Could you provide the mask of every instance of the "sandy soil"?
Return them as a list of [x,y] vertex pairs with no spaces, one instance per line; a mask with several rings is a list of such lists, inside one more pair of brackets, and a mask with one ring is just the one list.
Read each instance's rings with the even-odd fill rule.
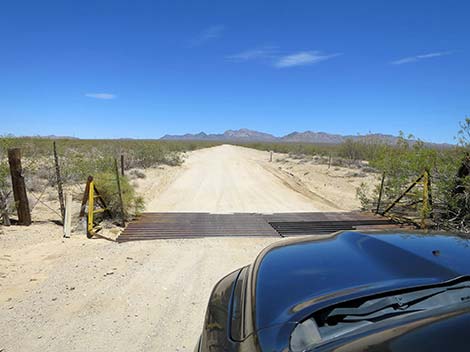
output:
[[237,268],[250,263],[261,249],[279,239],[267,238],[238,238],[154,241],[119,244],[98,239],[88,240],[80,235],[67,240],[60,239],[61,229],[49,224],[38,233],[33,233],[29,230],[11,231],[0,238],[0,326],[0,351],[192,351],[201,330],[207,301],[213,286],[222,276]]
[[[167,178],[162,177],[156,182],[155,176],[141,182],[140,187],[147,199],[147,211],[158,211],[209,212],[216,213],[239,212],[260,212],[264,213],[281,212],[336,211],[341,210],[348,205],[337,206],[326,198],[320,196],[297,180],[292,180],[289,174],[280,172],[274,163],[269,163],[269,154],[258,150],[228,145],[204,149],[190,153],[182,168],[175,174],[170,175],[173,181],[168,183]],[[166,183],[166,187],[158,192],[156,184]],[[355,194],[355,188],[351,185],[347,191]],[[345,186],[340,191],[345,192]],[[356,204],[350,207],[357,208]]]
[[[70,239],[62,239],[62,227],[49,221],[58,219],[58,214],[39,204],[33,212],[34,225],[27,227],[0,228],[0,352],[24,351],[192,351],[200,333],[207,301],[213,285],[223,276],[232,270],[252,262],[259,251],[269,244],[281,240],[274,238],[218,238],[187,240],[164,240],[118,244],[101,239],[86,240],[83,232],[77,230]],[[146,178],[134,180],[147,201],[147,209],[151,211],[271,212],[298,211],[325,211],[356,209],[355,188],[362,178],[348,174],[348,169],[336,169],[306,161],[295,160],[283,155],[275,155],[274,162],[269,163],[269,153],[234,146],[221,146],[189,153],[183,167],[162,167],[146,171]],[[58,209],[51,196],[48,206]],[[77,190],[76,209],[80,198],[80,190]]]
[[380,180],[380,176],[376,173],[363,171],[364,169],[357,166],[353,167],[345,167],[330,165],[319,158],[309,157],[293,158],[283,154],[275,154],[273,157],[273,163],[269,163],[268,167],[280,177],[293,185],[297,191],[307,195],[313,199],[330,205],[337,210],[346,211],[359,210],[361,205],[359,200],[356,195],[357,188],[363,183],[367,184],[369,192]]

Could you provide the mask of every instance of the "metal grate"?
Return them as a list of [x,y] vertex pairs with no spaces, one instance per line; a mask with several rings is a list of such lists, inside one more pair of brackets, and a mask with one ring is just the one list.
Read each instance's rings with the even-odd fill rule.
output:
[[359,227],[374,227],[394,224],[389,219],[361,219],[359,220],[348,220],[326,221],[300,221],[278,222],[272,222],[268,223],[283,237],[328,234],[340,231],[351,230],[355,230]]
[[390,226],[397,228],[389,219],[355,212],[331,213],[319,213],[282,213],[268,214],[246,213],[222,214],[200,213],[144,213],[135,221],[129,224],[117,239],[118,242],[141,240],[212,237],[219,236],[228,236],[232,237],[245,236],[249,237],[258,236],[281,237],[330,233],[342,230],[350,230],[358,228],[378,229]]
[[258,214],[220,214],[198,213],[145,213],[137,221],[130,223],[118,238],[119,242],[134,240],[166,239],[173,238],[192,238],[222,236],[279,236],[275,230]]

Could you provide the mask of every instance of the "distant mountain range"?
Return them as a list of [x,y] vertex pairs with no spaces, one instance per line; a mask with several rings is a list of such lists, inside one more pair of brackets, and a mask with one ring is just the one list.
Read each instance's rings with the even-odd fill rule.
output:
[[[333,134],[322,132],[307,131],[301,132],[293,132],[284,136],[279,137],[266,133],[243,128],[238,130],[228,130],[221,134],[207,134],[203,132],[195,134],[173,135],[166,135],[161,138],[163,140],[197,140],[237,142],[296,142],[318,144],[339,144],[343,142],[347,139],[360,140],[372,140],[389,144],[396,144],[399,137],[391,135],[383,134],[351,135],[345,135]],[[426,143],[426,144],[445,147],[452,145],[448,144]]]

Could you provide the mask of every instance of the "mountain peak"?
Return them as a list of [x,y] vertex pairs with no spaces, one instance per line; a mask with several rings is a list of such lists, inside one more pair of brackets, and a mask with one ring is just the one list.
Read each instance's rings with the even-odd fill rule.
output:
[[[377,133],[370,133],[366,135],[346,135],[332,134],[325,132],[317,132],[309,130],[301,132],[293,132],[281,137],[277,137],[271,134],[245,128],[241,128],[237,130],[228,130],[221,134],[206,134],[204,131],[196,134],[172,135],[166,135],[160,139],[169,140],[200,140],[236,142],[294,142],[301,143],[324,144],[339,144],[348,139],[367,141],[372,140],[388,144],[395,144],[399,138],[395,136]],[[431,145],[434,143],[427,143]]]

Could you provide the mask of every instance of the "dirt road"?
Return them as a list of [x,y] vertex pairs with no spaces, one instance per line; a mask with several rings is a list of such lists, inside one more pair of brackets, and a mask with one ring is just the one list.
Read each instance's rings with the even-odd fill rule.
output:
[[329,211],[338,209],[319,198],[312,197],[296,190],[272,170],[268,162],[268,153],[242,147],[226,145],[200,150],[190,154],[181,171],[170,185],[161,193],[155,192],[148,195],[147,211],[211,212],[215,213],[238,212],[258,212],[267,213],[276,212]]
[[250,263],[258,252],[278,238],[215,238],[207,239],[150,241],[119,244],[98,239],[90,240],[77,235],[67,241],[60,239],[60,228],[54,224],[36,225],[42,234],[14,230],[0,237],[0,344],[0,352],[37,351],[63,352],[68,351],[193,351],[202,327],[206,305],[213,286],[222,276],[237,268]]
[[[74,233],[71,239],[62,240],[62,228],[52,223],[46,217],[29,227],[13,227],[0,229],[0,337],[0,351],[52,351],[192,351],[200,333],[207,303],[213,285],[228,272],[252,262],[258,252],[271,243],[282,240],[277,238],[215,238],[184,240],[163,240],[118,244],[100,239],[87,240],[83,233]],[[266,212],[339,210],[326,199],[330,193],[342,200],[341,207],[354,207],[353,199],[355,186],[350,179],[342,177],[345,171],[327,170],[325,165],[315,165],[296,161],[268,162],[269,153],[239,147],[222,146],[189,153],[183,167],[165,167],[146,171],[147,177],[139,180],[139,189],[145,194],[149,211]],[[299,177],[308,174],[310,183],[305,185]],[[33,219],[38,219],[37,210]]]

